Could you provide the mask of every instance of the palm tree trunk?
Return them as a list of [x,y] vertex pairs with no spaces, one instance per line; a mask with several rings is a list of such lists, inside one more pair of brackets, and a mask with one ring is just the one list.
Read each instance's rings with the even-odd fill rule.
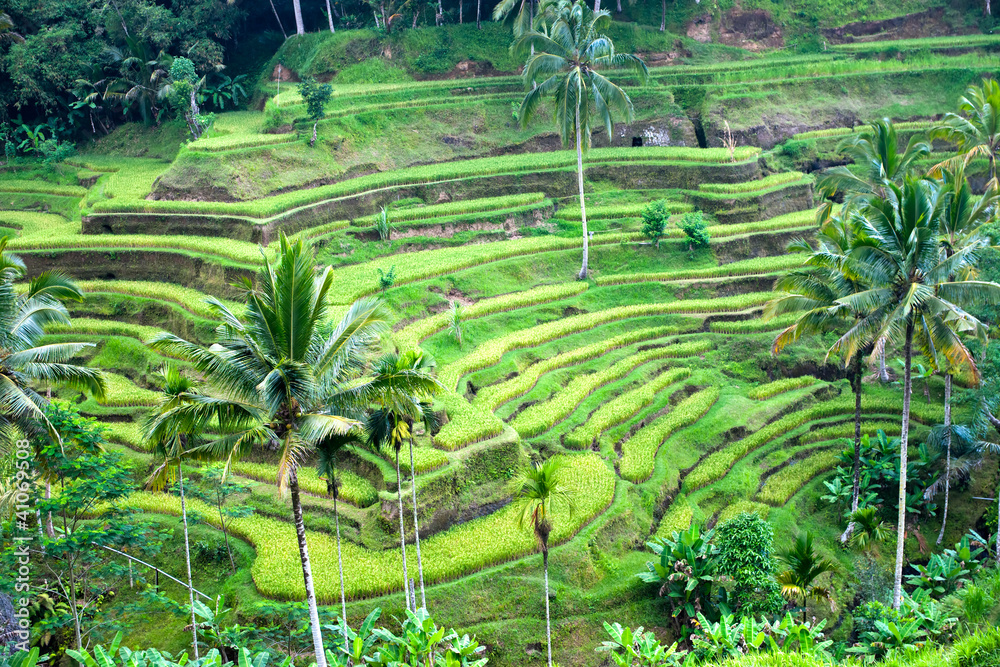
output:
[[951,407],[950,402],[952,386],[952,377],[950,373],[946,373],[945,378],[944,418],[946,453],[945,488],[945,494],[942,524],[936,544],[940,545],[944,537],[948,515],[950,494],[951,448]]
[[[856,354],[854,364],[854,375],[852,382],[855,395],[854,430],[854,444],[853,475],[851,510],[852,516],[858,509],[860,486],[861,427],[861,397],[863,368],[861,354]],[[841,542],[846,543],[853,533],[855,523],[851,520],[841,538]]]
[[[54,539],[55,535],[53,521],[51,512],[48,512],[45,526],[46,534],[49,539]],[[51,483],[47,480],[45,486],[45,499],[47,500],[51,499]]]
[[477,4],[476,21],[477,29],[481,29],[481,0],[477,0]]
[[464,0],[459,0],[459,21],[460,25],[463,24],[463,16]]
[[601,0],[595,0],[594,5],[594,12],[596,12],[600,11],[601,5]]
[[577,279],[583,280],[587,280],[588,272],[589,244],[587,222],[585,204],[582,153],[582,143],[580,113],[579,104],[582,101],[578,101],[575,124],[576,128],[576,143],[578,174],[578,183],[581,211],[583,242],[582,267]]
[[879,366],[878,373],[879,381],[883,383],[889,383],[889,378],[885,361],[885,352],[884,347],[879,354],[879,360],[878,358]]
[[666,14],[666,0],[662,0],[662,17],[661,21],[660,32],[665,32]]
[[395,458],[397,477],[397,492],[399,509],[402,559],[403,575],[403,586],[407,609],[410,610],[409,581],[407,566],[405,543],[405,532],[403,516],[402,487],[402,479],[400,471],[399,456],[400,447],[398,445],[395,449]]
[[912,390],[911,365],[912,361],[912,344],[914,325],[912,320],[907,324],[904,351],[904,387],[900,445],[900,460],[898,504],[896,560],[895,565],[893,599],[893,608],[899,610],[901,603],[906,507],[907,465],[910,406]]
[[438,0],[438,11],[437,15],[436,20],[437,25],[441,25],[443,22],[443,9],[442,0]]
[[411,489],[412,493],[415,539],[421,595],[422,606],[426,611],[426,601],[420,544],[418,521],[417,500],[415,480],[415,470],[413,448],[413,436],[409,437],[409,449],[411,469]]
[[284,38],[287,40],[288,36],[285,30],[278,14],[274,5],[273,0],[269,0],[271,7]]
[[348,646],[348,638],[346,608],[345,584],[341,546],[341,539],[339,525],[339,513],[337,503],[339,494],[336,482],[336,470],[334,467],[333,474],[334,481],[333,488],[333,494],[337,549],[341,596],[342,610],[342,619],[345,647],[346,650]]
[[195,660],[199,659],[196,618],[195,614],[194,605],[193,583],[191,565],[189,535],[187,518],[186,513],[186,502],[184,493],[182,464],[178,460],[178,483],[181,501],[182,517],[182,521],[184,529],[184,543],[188,585],[189,591],[189,599],[192,627],[193,649]]
[[333,15],[330,3],[330,0],[326,0],[326,4],[327,12],[329,27],[331,33],[335,33],[335,30],[333,22]]
[[297,473],[294,469],[289,478],[289,485],[294,522],[299,550],[310,621],[310,625],[317,667],[327,667],[326,655],[323,644],[313,581],[306,539]]
[[301,35],[305,34],[301,5],[301,0],[293,0],[293,7],[296,25],[296,34]]
[[220,516],[220,522],[224,535],[228,555],[230,559],[233,573],[234,575],[236,572],[236,567],[235,562],[231,548],[228,532],[222,508],[222,503],[221,498],[217,493],[217,505]]
[[548,658],[548,667],[552,667],[552,646],[551,633],[550,614],[549,591],[548,568],[548,552],[547,547],[543,547],[543,565],[544,573],[545,595],[546,625],[547,646]]
[[619,15],[622,11],[622,9],[621,0],[617,0],[617,5],[616,10]]
[[311,141],[310,142],[310,147],[314,147],[316,143],[318,137],[317,133],[318,119],[314,124]]

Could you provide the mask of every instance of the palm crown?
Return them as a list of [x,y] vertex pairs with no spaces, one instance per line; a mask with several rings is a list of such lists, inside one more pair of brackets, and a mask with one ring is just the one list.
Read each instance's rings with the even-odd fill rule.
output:
[[521,509],[519,522],[522,527],[530,526],[538,539],[543,552],[547,552],[549,535],[552,527],[551,516],[556,507],[561,506],[572,515],[573,509],[571,498],[561,479],[562,465],[558,459],[549,459],[540,464],[532,464],[524,473],[520,481],[520,487],[514,496]]
[[976,157],[985,157],[989,160],[991,186],[998,188],[996,173],[996,154],[1000,147],[1000,83],[993,79],[984,79],[981,86],[970,86],[959,102],[960,114],[950,112],[945,114],[940,124],[932,130],[931,136],[944,139],[957,145],[960,154],[953,161],[966,164]]
[[571,3],[567,0],[561,0],[546,7],[548,35],[533,31],[523,34],[513,47],[514,52],[522,57],[533,48],[534,52],[527,60],[523,76],[528,85],[538,84],[524,98],[518,115],[523,125],[528,123],[544,97],[555,97],[554,114],[564,146],[568,145],[576,135],[578,121],[580,135],[585,146],[590,147],[591,126],[595,120],[604,126],[611,137],[614,112],[631,121],[633,113],[632,102],[626,93],[597,70],[628,67],[634,69],[644,81],[649,74],[644,62],[634,55],[616,53],[612,41],[601,33],[612,22],[608,11],[593,12],[582,2]]
[[356,381],[367,360],[366,351],[386,328],[381,306],[372,298],[355,302],[335,327],[328,322],[327,298],[333,282],[329,267],[317,274],[311,256],[300,241],[292,245],[282,236],[277,265],[266,262],[257,287],[245,284],[246,310],[240,316],[214,297],[207,300],[221,321],[216,331],[216,342],[208,351],[169,333],[159,334],[151,343],[155,348],[179,354],[204,375],[216,393],[190,396],[187,402],[159,414],[153,433],[193,433],[214,422],[222,431],[221,437],[203,446],[211,455],[228,460],[241,456],[254,442],[282,442],[278,481],[282,485],[318,441],[344,434],[359,425],[358,420],[341,415],[358,411],[370,393],[372,384]]
[[42,423],[53,439],[59,442],[59,436],[43,412],[44,399],[31,387],[32,383],[58,383],[73,389],[89,392],[97,398],[104,398],[105,384],[100,371],[72,364],[70,360],[84,348],[93,347],[92,343],[77,343],[39,344],[46,324],[69,324],[69,316],[62,300],[82,301],[83,295],[74,283],[60,273],[44,272],[29,281],[27,289],[20,293],[14,282],[26,275],[26,266],[20,258],[6,251],[7,241],[6,237],[0,239],[0,409],[0,429],[9,437],[15,427],[23,433],[34,432],[37,423]]

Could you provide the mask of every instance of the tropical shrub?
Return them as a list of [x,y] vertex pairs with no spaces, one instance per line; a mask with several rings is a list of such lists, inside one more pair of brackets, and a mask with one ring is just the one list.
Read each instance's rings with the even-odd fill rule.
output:
[[773,528],[756,514],[744,513],[718,526],[716,530],[718,551],[718,571],[732,579],[733,585],[728,598],[731,607],[743,616],[771,616],[784,606],[784,601],[772,576],[776,567],[772,556]]
[[668,538],[659,538],[647,543],[647,547],[659,557],[659,561],[646,561],[647,571],[636,574],[641,581],[659,585],[658,596],[667,598],[670,605],[672,618],[695,618],[698,613],[706,613],[714,617],[715,607],[712,599],[716,573],[718,548],[712,542],[713,530],[703,531],[698,525],[692,525],[686,530],[673,532]]
[[670,216],[665,200],[659,200],[648,205],[642,212],[642,233],[659,248],[661,239],[664,233],[667,221]]
[[701,211],[696,211],[683,215],[677,225],[684,233],[686,237],[685,244],[690,252],[696,248],[708,246],[711,238],[707,230],[707,225],[704,221],[703,215]]
[[669,647],[663,646],[656,638],[653,632],[644,632],[642,625],[634,630],[616,623],[612,625],[605,621],[603,625],[612,641],[604,640],[596,650],[600,652],[608,652],[617,667],[681,667],[681,658],[687,653],[678,650],[676,642]]

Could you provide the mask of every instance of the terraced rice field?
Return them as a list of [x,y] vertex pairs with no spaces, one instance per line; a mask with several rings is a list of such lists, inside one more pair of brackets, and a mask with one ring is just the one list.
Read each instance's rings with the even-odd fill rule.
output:
[[[59,267],[81,280],[90,297],[73,308],[73,325],[49,330],[50,337],[93,341],[89,358],[114,369],[106,401],[77,396],[83,411],[107,422],[109,439],[143,457],[141,419],[156,399],[154,371],[166,359],[141,345],[162,328],[205,343],[211,338],[213,308],[206,298],[232,299],[231,283],[254,272],[284,230],[316,244],[317,261],[334,265],[334,305],[342,310],[359,297],[381,293],[395,320],[393,343],[403,348],[420,347],[434,357],[445,392],[435,403],[444,423],[435,433],[417,432],[414,466],[424,524],[433,525],[422,544],[428,582],[436,584],[523,557],[535,549],[532,536],[519,528],[509,501],[510,479],[531,454],[564,457],[576,511],[555,517],[552,544],[565,543],[586,526],[612,521],[628,497],[648,534],[665,534],[693,521],[723,518],[741,510],[765,513],[793,505],[800,491],[833,466],[838,439],[849,437],[853,400],[845,380],[828,381],[768,362],[770,340],[789,319],[759,320],[776,277],[802,265],[801,257],[784,253],[785,243],[815,230],[811,176],[788,170],[763,175],[758,147],[736,149],[685,147],[601,148],[588,154],[588,216],[592,224],[590,280],[573,281],[580,257],[580,209],[573,195],[574,154],[561,151],[464,160],[385,171],[247,201],[147,199],[168,162],[84,154],[71,162],[85,185],[0,178],[0,226],[16,231],[11,244],[33,270]],[[387,524],[400,487],[409,513],[409,458],[399,482],[389,452],[358,452],[341,480],[347,514],[361,528],[350,532],[343,546],[349,597],[357,599],[401,590],[401,573]],[[932,62],[855,59],[859,44],[833,54],[653,70],[656,97],[676,85],[704,86],[707,96],[722,96],[752,69],[755,88],[770,79],[837,79],[960,67],[946,56]],[[472,80],[459,101],[448,80],[338,89],[328,108],[331,117],[475,102],[510,104],[520,83],[512,76]],[[252,578],[262,596],[298,600],[303,594],[293,530],[285,517],[257,514],[233,521],[230,529],[257,548]],[[299,134],[263,135],[258,113],[220,114],[214,133],[182,151],[244,155],[279,145],[303,144]],[[676,220],[710,201],[735,202],[753,213],[728,212],[711,221],[709,248],[689,252]],[[338,595],[334,542],[324,525],[309,534],[319,597],[328,604]],[[866,429],[899,427],[896,390],[873,388],[864,397]],[[476,518],[446,521],[441,507],[452,501],[443,488],[463,490],[479,487],[484,498]],[[659,250],[640,234],[642,211],[661,198],[673,216]],[[275,461],[238,462],[233,473],[258,482],[251,495],[274,497]],[[327,482],[312,471],[300,479],[317,512],[327,511]],[[132,505],[147,512],[176,512],[173,496],[139,494]],[[13,206],[11,195],[55,197],[51,207]],[[287,90],[268,102],[295,112],[301,101]],[[914,405],[914,423],[937,420],[937,407]],[[373,216],[384,205],[394,226],[383,236]],[[853,127],[800,134],[797,139],[845,136]],[[452,302],[461,307],[461,342],[450,325]],[[961,68],[996,66],[991,55],[976,55]],[[378,273],[395,276],[383,290]]]

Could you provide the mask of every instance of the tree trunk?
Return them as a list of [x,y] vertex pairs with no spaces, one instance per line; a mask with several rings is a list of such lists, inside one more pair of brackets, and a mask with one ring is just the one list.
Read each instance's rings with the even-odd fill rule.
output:
[[228,530],[226,524],[222,507],[222,498],[217,494],[217,505],[220,516],[220,523],[224,536],[228,555],[230,559],[233,573],[234,575],[237,569],[235,563],[228,535]]
[[191,565],[189,535],[186,511],[186,503],[183,484],[183,473],[182,464],[178,460],[178,483],[181,501],[182,517],[182,521],[184,529],[184,543],[185,555],[189,593],[189,600],[192,625],[193,650],[195,660],[199,660],[199,655],[197,635],[197,624],[194,606],[193,582]]
[[70,606],[74,622],[74,628],[76,648],[79,652],[83,650],[79,611],[77,605],[77,600],[75,576],[73,561],[74,556],[71,555],[67,560],[69,564]]
[[583,243],[582,266],[577,278],[581,280],[586,280],[588,275],[589,242],[585,204],[584,185],[582,155],[582,141],[579,102],[583,102],[578,100],[576,112],[576,143],[578,174],[578,183],[581,211]]
[[395,449],[395,458],[397,477],[397,491],[399,511],[403,576],[403,586],[407,609],[410,610],[409,583],[406,555],[405,542],[405,532],[403,516],[402,487],[402,480],[399,462],[399,452],[400,448],[398,445]]
[[946,453],[945,488],[944,507],[942,520],[942,524],[936,544],[940,545],[944,537],[948,515],[950,494],[951,448],[951,407],[950,403],[952,384],[952,377],[950,373],[946,373],[945,378],[944,418]]
[[288,36],[285,30],[278,14],[274,5],[273,0],[269,0],[273,12],[280,29],[283,35],[283,36],[287,41]]
[[[861,354],[856,354],[854,362],[854,375],[852,382],[855,395],[854,430],[854,445],[853,474],[851,510],[852,516],[858,509],[860,486],[861,427],[861,397],[863,368]],[[851,520],[841,538],[841,543],[846,543],[853,533],[855,523]]]
[[662,0],[662,17],[661,21],[660,32],[665,32],[666,22],[666,0]]
[[620,14],[622,11],[622,7],[621,0],[617,0],[616,12]]
[[335,30],[333,22],[333,14],[330,2],[330,0],[326,0],[326,4],[327,12],[329,27],[331,33],[335,33]]
[[380,1],[380,8],[382,19],[382,25],[383,29],[385,29],[387,33],[390,31],[390,25],[387,19],[385,9],[385,3]]
[[426,611],[426,601],[420,544],[418,521],[417,498],[415,480],[416,480],[413,449],[413,439],[411,430],[411,435],[409,441],[409,447],[411,470],[411,486],[413,505],[413,512],[416,550],[418,562],[418,568],[421,596],[421,605]]
[[345,647],[345,651],[348,647],[348,637],[346,609],[346,602],[345,587],[341,546],[341,539],[339,525],[339,513],[337,503],[339,494],[336,482],[336,469],[333,469],[333,476],[334,480],[333,487],[334,513],[335,517],[336,538],[341,595],[342,611],[342,619]]
[[[52,512],[48,512],[45,527],[46,534],[50,540],[55,538],[55,534],[52,516]],[[51,498],[51,483],[46,480],[45,487],[45,499],[47,500]]]
[[459,0],[459,21],[460,25],[463,24],[463,12],[464,0]]
[[893,608],[899,610],[901,605],[906,507],[907,465],[910,408],[912,389],[911,364],[912,360],[912,345],[914,326],[912,321],[907,324],[904,348],[904,387],[900,445],[900,463],[899,480],[896,557],[894,578],[893,599]]
[[547,646],[548,660],[548,667],[552,667],[552,647],[550,617],[549,586],[548,575],[548,553],[547,546],[543,544],[543,565],[544,573],[545,595],[546,625]]
[[883,383],[889,383],[889,378],[885,361],[885,352],[884,347],[879,355],[879,366],[878,373],[879,381]]
[[477,4],[476,21],[477,29],[481,29],[481,0],[477,0]]
[[289,478],[289,485],[294,522],[299,550],[310,621],[310,626],[317,667],[327,667],[326,655],[323,644],[309,556],[306,539],[306,535],[300,498],[300,492],[297,477],[297,471],[293,470]]
[[596,12],[600,11],[601,5],[601,0],[595,0],[594,5],[594,12]]
[[293,0],[293,7],[296,25],[296,35],[302,35],[305,33],[301,6],[301,0]]
[[438,0],[438,10],[436,18],[436,24],[440,26],[443,22],[443,9],[442,0]]
[[314,147],[316,143],[318,137],[317,132],[318,120],[314,124],[311,141],[310,142],[310,147]]

